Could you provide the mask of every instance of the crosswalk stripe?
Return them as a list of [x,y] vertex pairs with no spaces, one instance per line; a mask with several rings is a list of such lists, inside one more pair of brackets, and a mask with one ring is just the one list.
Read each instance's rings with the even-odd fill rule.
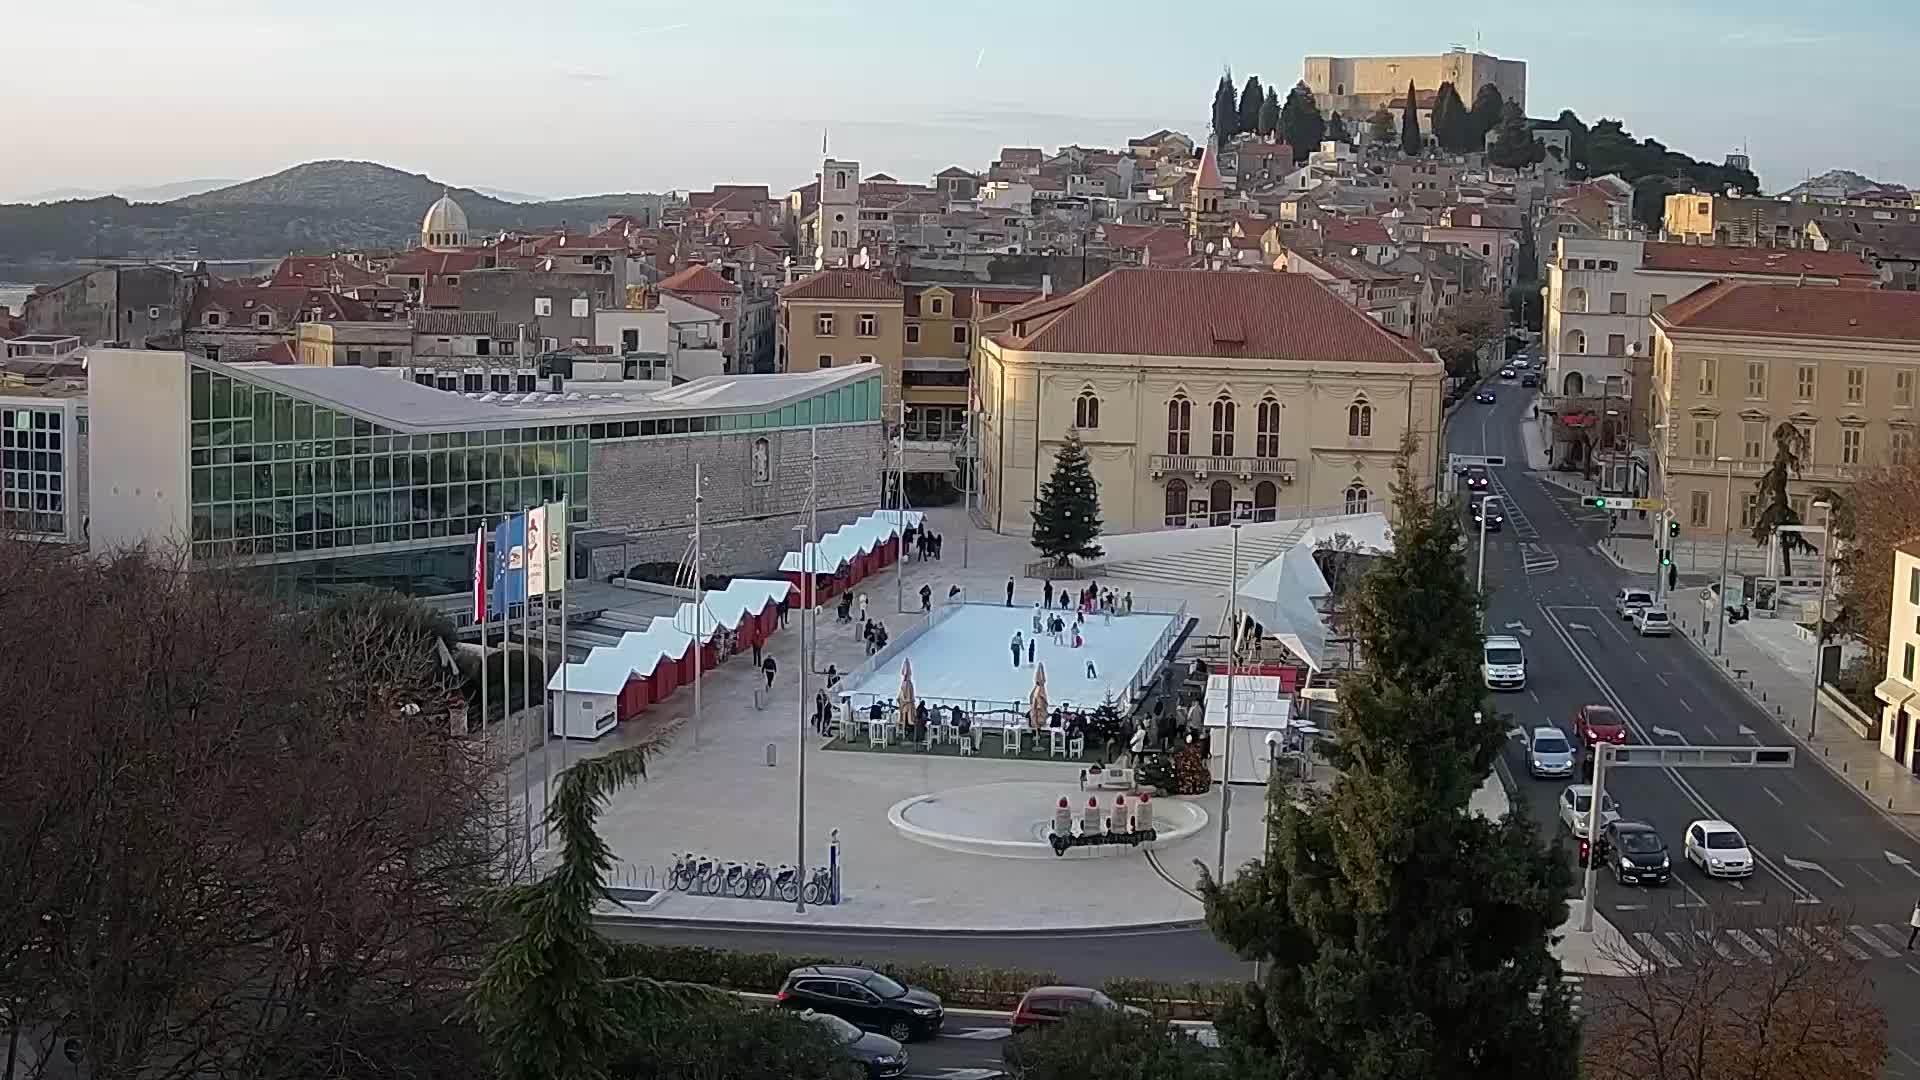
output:
[[1771,954],[1760,946],[1752,937],[1743,930],[1731,929],[1727,931],[1728,935],[1761,962],[1766,963],[1771,962]]
[[1850,940],[1837,928],[1829,926],[1822,926],[1821,930],[1824,935],[1832,939],[1853,959],[1861,962],[1871,958],[1868,953]]
[[1721,957],[1737,965],[1741,964],[1742,960],[1727,946],[1708,930],[1695,930],[1696,935],[1703,941],[1707,942]]
[[970,1029],[963,1032],[949,1032],[944,1035],[949,1038],[986,1041],[993,1041],[1007,1038],[1011,1035],[1010,1028],[1004,1027],[991,1027]]
[[1653,934],[1646,932],[1635,932],[1634,937],[1644,951],[1652,955],[1658,962],[1667,967],[1675,967],[1680,966],[1680,962],[1674,956]]
[[1849,927],[1849,931],[1856,937],[1867,944],[1884,958],[1897,958],[1900,954],[1866,928],[1858,925]]
[[1827,950],[1809,933],[1802,927],[1789,927],[1785,930],[1799,944],[1807,950],[1817,954],[1824,960],[1831,962],[1837,959]]
[[1773,930],[1764,928],[1756,928],[1753,933],[1764,940],[1773,951],[1778,952],[1790,951],[1790,947],[1783,944],[1779,937]]
[[[1907,936],[1902,934],[1901,929],[1895,927],[1890,924],[1881,923],[1875,924],[1875,928],[1889,942],[1904,948]],[[1911,927],[1907,928],[1908,935],[1912,933]]]

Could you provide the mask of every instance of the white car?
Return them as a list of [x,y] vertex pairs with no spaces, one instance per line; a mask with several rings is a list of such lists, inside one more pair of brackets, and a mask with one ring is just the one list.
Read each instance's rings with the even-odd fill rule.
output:
[[1721,820],[1698,820],[1691,823],[1686,832],[1683,848],[1684,857],[1709,877],[1732,878],[1748,878],[1754,873],[1754,857],[1743,835],[1733,825]]
[[1617,615],[1624,621],[1632,621],[1635,611],[1640,609],[1653,606],[1655,602],[1652,592],[1646,589],[1630,588],[1623,588],[1616,594],[1615,605]]
[[1666,609],[1658,607],[1639,608],[1634,612],[1632,619],[1637,632],[1641,636],[1670,636],[1672,632],[1672,620],[1670,614]]
[[1520,356],[1509,361],[1510,366],[1523,371],[1528,369],[1530,365],[1530,361],[1524,356]]
[[[1593,788],[1591,784],[1574,784],[1564,789],[1559,802],[1559,813],[1562,824],[1577,838],[1587,839],[1592,808]],[[1601,809],[1602,827],[1620,818],[1620,810],[1610,794],[1603,798]]]

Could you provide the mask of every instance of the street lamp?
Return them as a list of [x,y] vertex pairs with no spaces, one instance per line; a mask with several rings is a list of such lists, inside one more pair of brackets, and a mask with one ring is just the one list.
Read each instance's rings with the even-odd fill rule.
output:
[[1812,680],[1812,695],[1809,706],[1808,727],[1808,738],[1813,737],[1818,711],[1818,693],[1821,680],[1821,669],[1824,652],[1825,624],[1825,608],[1827,600],[1828,572],[1831,553],[1832,526],[1831,521],[1832,506],[1827,500],[1813,502],[1812,507],[1823,512],[1823,522],[1820,553],[1821,568]]
[[1487,522],[1495,506],[1499,504],[1500,496],[1488,495],[1482,498],[1480,505],[1479,538],[1479,547],[1476,580],[1476,591],[1483,591],[1486,547]]
[[1221,760],[1222,784],[1220,827],[1216,864],[1216,879],[1223,881],[1231,803],[1231,769],[1234,693],[1236,678],[1236,664],[1241,621],[1238,604],[1239,568],[1239,535],[1241,523],[1231,523],[1232,579],[1228,601],[1229,631],[1227,646],[1227,681],[1225,693],[1225,711]]
[[1733,458],[1724,455],[1716,457],[1716,461],[1725,465],[1726,473],[1725,496],[1723,510],[1723,545],[1721,566],[1719,578],[1718,621],[1715,649],[1715,655],[1722,655],[1724,651],[1724,636],[1728,603],[1726,584],[1730,546],[1732,497]]
[[[1265,738],[1268,760],[1267,784],[1269,792],[1263,812],[1263,822],[1261,856],[1262,860],[1270,860],[1270,830],[1273,801],[1271,793],[1277,768],[1282,739],[1279,732],[1269,731]],[[1255,957],[1253,969],[1253,981],[1259,983],[1262,978],[1262,959]]]

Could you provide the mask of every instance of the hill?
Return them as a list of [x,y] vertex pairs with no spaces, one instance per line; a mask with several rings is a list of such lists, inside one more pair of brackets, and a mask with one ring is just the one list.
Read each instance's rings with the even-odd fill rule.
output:
[[1818,198],[1850,198],[1867,192],[1891,189],[1902,189],[1902,185],[1879,182],[1854,171],[1835,168],[1779,193],[1781,197],[1792,197],[1806,195]]
[[237,181],[222,178],[179,181],[151,186],[127,188],[115,191],[68,188],[54,189],[27,195],[19,201],[30,204],[93,199],[105,196],[118,196],[130,202],[142,203],[165,202],[231,185]]
[[114,195],[41,204],[0,204],[0,249],[10,261],[62,262],[105,257],[179,257],[193,251],[203,258],[269,258],[293,252],[317,253],[345,248],[401,248],[414,244],[424,210],[445,192],[460,202],[475,233],[591,224],[608,215],[643,209],[645,196],[614,194],[549,202],[515,203],[371,162],[321,161],[164,203],[134,203]]

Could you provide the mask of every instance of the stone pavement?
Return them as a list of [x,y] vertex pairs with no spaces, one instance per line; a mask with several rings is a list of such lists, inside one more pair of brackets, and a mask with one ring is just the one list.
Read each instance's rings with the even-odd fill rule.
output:
[[1743,691],[1784,726],[1809,755],[1847,783],[1902,829],[1920,838],[1920,779],[1899,763],[1881,753],[1877,744],[1858,734],[1824,702],[1809,734],[1809,707],[1812,701],[1813,646],[1793,636],[1791,621],[1761,618],[1727,625],[1723,655],[1715,656],[1715,610],[1700,602],[1700,589],[1681,589],[1670,606],[1678,629]]

